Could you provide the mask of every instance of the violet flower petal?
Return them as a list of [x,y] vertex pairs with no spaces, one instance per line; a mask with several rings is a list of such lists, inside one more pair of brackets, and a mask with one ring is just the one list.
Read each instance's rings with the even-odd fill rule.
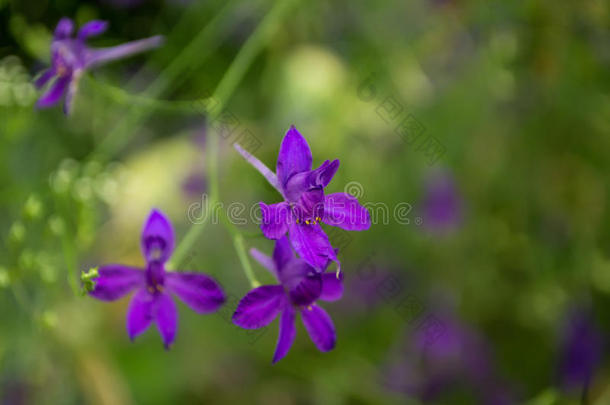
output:
[[278,239],[285,235],[288,230],[289,224],[291,223],[292,217],[289,204],[284,202],[268,205],[260,201],[259,205],[261,209],[262,218],[260,227],[265,237],[269,239]]
[[287,354],[293,343],[296,335],[295,312],[294,308],[290,305],[286,305],[280,317],[279,330],[279,334],[275,352],[273,358],[272,363],[275,364]]
[[320,274],[307,274],[296,287],[290,290],[289,295],[294,305],[301,306],[306,306],[312,304],[320,297],[322,290],[322,282]]
[[143,228],[141,239],[141,246],[143,254],[147,262],[156,261],[163,263],[168,260],[174,248],[174,234],[172,225],[168,218],[159,210],[153,208]]
[[[287,237],[283,235],[283,237],[277,240],[274,248],[273,255],[273,260],[277,269],[278,269],[282,269],[287,263],[295,257],[294,253]],[[280,271],[278,270],[278,274]]]
[[278,285],[265,285],[252,290],[240,301],[232,318],[234,324],[246,329],[257,329],[266,326],[276,317],[283,305],[284,299],[284,291],[282,286]]
[[328,265],[330,261],[337,261],[336,254],[329,241],[327,236],[319,225],[315,224],[308,225],[292,223],[289,228],[289,232],[290,240],[294,249],[300,257],[320,272],[324,270]]
[[107,30],[108,26],[108,22],[100,20],[92,20],[83,25],[79,30],[77,35],[80,40],[85,40],[90,37],[99,35],[103,33]]
[[327,186],[334,176],[339,166],[339,160],[330,161],[326,160],[320,167],[314,170],[298,173],[290,177],[284,188],[285,196],[292,201],[296,200],[304,193],[314,188],[322,189]]
[[234,143],[234,147],[238,153],[240,153],[244,159],[254,167],[258,172],[262,174],[269,183],[283,196],[282,186],[281,186],[275,173],[274,173],[263,163],[255,157],[250,153],[241,147],[238,143]]
[[335,346],[336,342],[336,337],[335,328],[331,318],[322,308],[314,304],[307,308],[301,311],[303,322],[308,333],[313,342],[320,351],[325,352],[332,350]]
[[339,300],[342,296],[343,292],[343,287],[342,278],[337,278],[336,274],[332,273],[325,273],[321,275],[322,281],[322,290],[319,299],[330,302]]
[[155,297],[144,288],[142,288],[136,292],[130,302],[127,315],[127,330],[129,337],[132,341],[139,335],[145,331],[149,326],[153,319],[153,314]]
[[56,73],[55,69],[51,67],[51,68],[46,69],[35,81],[35,86],[39,89],[43,87]]
[[320,274],[315,273],[314,269],[304,261],[295,257],[281,269],[280,278],[282,285],[288,290],[291,300],[295,305],[306,306],[314,302],[319,298],[322,291],[322,282]]
[[67,75],[69,76],[60,77],[55,80],[51,86],[39,99],[37,103],[37,108],[46,108],[51,106],[57,103],[61,97],[71,79],[71,75]]
[[165,349],[169,349],[170,345],[174,342],[177,328],[178,314],[176,306],[170,295],[166,293],[163,293],[156,295],[155,300],[155,316],[158,330],[162,338]]
[[212,278],[204,274],[196,273],[166,272],[164,281],[166,289],[175,294],[187,305],[194,311],[201,314],[209,313],[217,310],[225,301],[226,297],[219,284]]
[[250,254],[258,263],[269,271],[274,277],[278,278],[278,271],[275,263],[272,258],[263,253],[255,248],[250,248]]
[[65,18],[61,18],[56,27],[54,33],[54,40],[70,38],[74,29],[74,24],[72,20],[68,18],[64,17]]
[[325,196],[324,205],[324,211],[323,222],[332,226],[336,226],[349,231],[360,231],[369,229],[371,223],[369,211],[359,203],[355,197],[345,193],[334,193]]
[[310,175],[311,177],[311,182],[315,184],[316,186],[325,187],[328,185],[336,173],[339,167],[340,163],[339,159],[336,159],[332,161],[327,160],[318,168],[312,171]]
[[324,216],[324,193],[321,187],[307,191],[301,194],[297,202],[294,206],[294,216],[301,222],[307,223],[306,221],[314,222],[314,223]]
[[285,135],[281,144],[276,169],[277,177],[283,188],[286,185],[291,176],[297,173],[311,170],[312,164],[312,156],[311,151],[305,139],[297,130],[294,126],[291,126]]
[[99,276],[94,279],[95,283],[94,290],[88,294],[98,299],[106,301],[112,301],[120,298],[132,291],[136,286],[145,286],[145,272],[137,268],[114,264],[100,267],[98,270]]

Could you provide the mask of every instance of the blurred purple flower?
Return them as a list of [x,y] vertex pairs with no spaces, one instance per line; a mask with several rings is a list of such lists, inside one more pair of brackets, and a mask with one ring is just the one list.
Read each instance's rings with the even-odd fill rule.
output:
[[480,335],[447,313],[425,315],[418,323],[418,328],[412,335],[399,359],[390,366],[386,382],[391,389],[404,392],[425,402],[435,401],[444,393],[458,386],[465,385],[471,387],[474,394],[478,396],[481,403],[492,405],[501,405],[514,403],[509,392],[497,374],[489,346]]
[[161,211],[152,210],[142,231],[141,246],[147,265],[145,270],[116,264],[99,267],[99,277],[93,279],[96,283],[90,295],[100,300],[111,301],[118,299],[135,289],[136,291],[130,303],[127,315],[127,331],[131,340],[146,330],[153,321],[156,323],[167,350],[175,339],[178,315],[176,306],[170,293],[175,295],[196,312],[202,314],[214,312],[225,302],[225,294],[215,280],[208,276],[200,273],[166,272],[164,266],[174,249],[174,234],[172,225]]
[[90,37],[100,35],[107,29],[107,22],[98,20],[92,20],[82,26],[79,30],[77,36],[73,39],[74,23],[68,18],[62,18],[57,25],[51,45],[51,52],[52,66],[46,70],[36,79],[35,84],[40,89],[53,78],[52,86],[38,99],[37,108],[43,108],[50,107],[58,102],[65,92],[64,113],[70,114],[74,97],[77,90],[80,78],[87,69],[93,68],[114,60],[123,58],[158,47],[163,42],[163,37],[157,36],[135,41],[112,47],[98,49],[90,48],[84,42]]
[[559,362],[559,383],[562,389],[567,392],[586,392],[595,372],[601,361],[603,349],[603,338],[600,332],[597,328],[591,314],[587,311],[583,309],[575,309],[569,316],[563,328]]
[[185,178],[182,183],[182,190],[188,198],[200,197],[206,192],[207,188],[207,181],[206,176],[202,173],[200,169],[194,169]]
[[424,225],[430,230],[434,232],[443,232],[453,230],[460,224],[462,217],[462,202],[453,179],[449,174],[440,172],[430,175],[426,183],[423,204],[423,209]]
[[251,255],[280,282],[276,285],[266,285],[253,289],[242,298],[233,316],[233,323],[245,329],[257,329],[267,326],[280,314],[279,336],[273,359],[273,364],[284,357],[291,347],[296,335],[295,312],[300,313],[306,329],[314,343],[320,351],[327,352],[335,348],[336,338],[335,327],[330,317],[322,308],[315,304],[315,300],[332,301],[339,300],[343,292],[342,281],[331,273],[320,274],[304,261],[294,256],[288,240],[285,236],[277,240],[272,259],[255,249],[251,249]]
[[280,148],[275,174],[261,162],[237,144],[235,146],[242,156],[259,171],[284,198],[284,202],[268,205],[260,201],[262,216],[261,229],[266,238],[277,240],[281,238],[288,232],[293,248],[304,260],[319,272],[323,271],[331,261],[336,261],[340,268],[340,264],[326,234],[317,222],[323,222],[328,225],[339,227],[346,230],[364,231],[370,227],[370,216],[368,210],[359,204],[356,198],[346,193],[324,194],[324,189],[332,179],[339,167],[339,160],[330,161],[326,160],[319,168],[312,170],[312,156],[311,151],[305,139],[293,125],[285,135]]

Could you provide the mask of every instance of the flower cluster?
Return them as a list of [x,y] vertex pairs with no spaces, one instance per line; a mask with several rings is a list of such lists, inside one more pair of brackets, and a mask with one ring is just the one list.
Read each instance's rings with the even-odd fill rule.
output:
[[[268,239],[276,240],[272,259],[253,249],[250,254],[262,265],[272,272],[280,284],[261,286],[250,291],[240,302],[233,316],[233,322],[242,328],[255,329],[266,326],[280,314],[279,336],[273,362],[277,362],[287,354],[296,335],[295,320],[296,314],[300,313],[306,329],[317,348],[324,353],[335,348],[336,338],[335,328],[329,315],[316,304],[316,300],[335,301],[341,297],[343,289],[337,250],[332,245],[319,223],[340,227],[346,230],[367,230],[370,226],[370,215],[367,209],[359,204],[356,198],[344,193],[325,194],[324,189],[331,181],[339,166],[339,160],[326,161],[312,171],[312,153],[304,137],[292,126],[287,132],[281,144],[275,174],[261,162],[236,144],[236,148],[276,189],[284,197],[284,202],[268,205],[260,201],[262,215],[261,230]],[[327,273],[326,269],[334,260],[338,266],[337,274]],[[300,256],[295,258],[294,251]]]
[[[238,305],[233,317],[234,324],[246,329],[257,329],[267,325],[280,315],[280,327],[278,343],[273,359],[274,364],[286,355],[293,343],[296,333],[295,319],[298,312],[312,340],[319,350],[324,352],[334,349],[336,341],[335,327],[330,317],[316,302],[337,300],[343,295],[342,273],[325,272],[330,263],[337,260],[336,252],[318,223],[322,222],[352,230],[368,229],[370,225],[369,213],[352,197],[343,193],[324,195],[324,189],[338,168],[338,160],[325,162],[317,169],[311,171],[311,153],[304,139],[293,126],[286,135],[281,145],[277,168],[277,177],[251,156],[247,155],[249,160],[270,179],[278,184],[278,189],[286,201],[272,205],[261,204],[264,213],[261,230],[267,238],[276,240],[273,256],[269,257],[253,248],[250,254],[277,279],[277,284],[258,287],[248,292]],[[201,273],[169,272],[164,268],[174,248],[174,233],[170,222],[159,210],[152,210],[142,232],[141,247],[147,264],[144,270],[117,264],[101,266],[87,279],[91,296],[104,301],[117,300],[135,289],[127,314],[127,333],[132,340],[147,329],[152,322],[156,323],[165,347],[169,348],[175,338],[178,318],[173,296],[177,297],[198,313],[208,313],[216,310],[225,302],[225,296],[220,286],[210,277]]]
[[[237,149],[279,192],[284,201],[270,205],[260,202],[262,213],[261,230],[265,237],[276,241],[272,259],[254,248],[251,255],[275,276],[277,284],[258,287],[247,293],[240,302],[233,316],[233,322],[242,328],[253,329],[264,327],[280,314],[280,334],[273,362],[277,362],[287,354],[296,336],[295,317],[299,313],[311,338],[320,351],[328,351],[334,348],[336,341],[335,329],[330,316],[315,302],[339,300],[343,290],[340,262],[337,257],[338,250],[333,247],[320,223],[348,230],[367,230],[370,226],[370,213],[353,197],[345,193],[326,194],[325,189],[339,168],[339,160],[327,160],[314,170],[312,153],[304,137],[292,126],[287,132],[281,144],[275,173],[236,144]],[[202,314],[216,311],[226,300],[223,290],[215,280],[203,273],[166,271],[165,265],[174,249],[174,232],[169,219],[160,211],[152,210],[142,230],[141,245],[146,264],[143,269],[117,264],[104,265],[82,274],[83,292],[103,301],[116,300],[134,291],[127,313],[127,333],[132,341],[155,322],[165,347],[169,348],[175,340],[179,315],[173,298],[178,298],[193,310]],[[51,83],[36,105],[41,109],[56,104],[65,93],[64,111],[67,115],[71,111],[80,78],[86,70],[114,60],[157,47],[162,43],[162,37],[157,36],[103,49],[90,48],[85,44],[88,38],[102,34],[107,28],[107,22],[96,20],[84,24],[73,38],[74,22],[64,17],[56,27],[51,47],[52,66],[41,74],[34,84],[40,88]],[[337,273],[325,272],[333,261],[337,264]]]

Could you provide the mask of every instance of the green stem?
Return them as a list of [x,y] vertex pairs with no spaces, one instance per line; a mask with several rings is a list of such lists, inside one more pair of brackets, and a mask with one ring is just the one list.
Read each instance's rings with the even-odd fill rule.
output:
[[30,301],[27,295],[23,286],[20,282],[12,283],[11,289],[13,293],[15,299],[18,304],[26,314],[31,314],[34,312],[30,306]]
[[260,282],[256,278],[250,263],[244,242],[244,237],[237,227],[231,222],[224,209],[219,209],[220,214],[219,218],[227,230],[232,236],[234,247],[245,274],[250,283],[253,288],[260,286]]
[[[219,83],[212,97],[218,103],[208,115],[208,129],[222,111],[228,100],[245,74],[255,58],[261,51],[278,27],[280,22],[297,0],[278,1],[268,13],[240,50]],[[208,176],[210,183],[210,203],[219,201],[218,178],[218,161],[219,141],[218,134],[208,131],[209,135],[207,148]],[[253,286],[260,285],[255,278],[246,253],[243,237],[230,221],[226,220],[224,211],[220,209],[224,225],[233,237],[234,245],[245,274],[248,279]],[[172,264],[179,265],[185,254],[197,240],[204,227],[203,224],[194,224],[178,246],[172,260]],[[211,205],[212,210],[217,208]]]
[[140,107],[145,109],[152,110],[176,113],[193,114],[193,106],[199,103],[204,104],[208,103],[210,99],[199,99],[191,101],[180,101],[160,100],[150,97],[132,94],[118,87],[107,84],[100,83],[90,76],[86,76],[87,83],[95,90],[105,95],[117,104],[133,107]]
[[183,239],[177,246],[170,260],[166,265],[167,270],[174,270],[179,269],[186,254],[197,241],[201,233],[209,221],[210,217],[215,216],[214,209],[218,202],[210,197],[206,201],[206,205],[201,208],[205,216],[202,222],[197,224],[193,224]]
[[243,268],[244,272],[250,283],[253,289],[261,285],[256,278],[250,264],[244,243],[242,235],[236,232],[233,237],[233,241],[238,257]]
[[[195,57],[199,64],[214,51],[214,44],[219,42],[217,38],[221,27],[230,18],[230,10],[237,0],[232,0],[225,3],[222,9],[191,41],[172,62],[148,87],[144,93],[150,98],[155,98],[169,88],[170,84],[184,75],[186,70],[192,68],[191,62]],[[103,161],[128,142],[141,122],[145,120],[153,110],[150,104],[145,107],[138,105],[133,106],[126,111],[125,118],[119,121],[105,138],[96,148],[92,154],[94,160]]]

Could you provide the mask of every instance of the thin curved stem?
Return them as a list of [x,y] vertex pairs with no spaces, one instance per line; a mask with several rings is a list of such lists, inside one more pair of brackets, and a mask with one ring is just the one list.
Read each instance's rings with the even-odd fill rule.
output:
[[[228,100],[254,60],[266,44],[296,0],[284,0],[276,3],[240,50],[219,83],[212,97],[218,103],[208,115],[208,127],[210,130],[210,123],[215,121],[222,111]],[[210,201],[219,201],[218,178],[218,159],[219,141],[218,134],[208,131],[211,135],[208,140],[207,150],[208,172],[210,191]],[[223,220],[224,227],[233,235],[234,245],[246,276],[254,287],[259,284],[254,275],[247,256],[242,235],[231,223]],[[203,229],[205,224],[194,224],[179,245],[174,254],[172,263],[179,264],[185,254],[197,240]],[[221,217],[224,218],[224,211],[222,211]]]
[[[161,73],[148,87],[144,93],[150,98],[156,98],[166,90],[177,79],[193,66],[188,65],[195,56],[199,63],[210,55],[219,41],[214,41],[218,37],[220,28],[231,16],[230,11],[238,0],[231,0],[226,2],[220,12],[201,30],[170,64]],[[137,127],[142,122],[152,113],[153,109],[149,108],[141,108],[142,106],[135,105],[127,110],[125,116],[111,130],[104,140],[98,145],[92,154],[95,160],[101,161],[110,156],[115,151],[127,143]]]

